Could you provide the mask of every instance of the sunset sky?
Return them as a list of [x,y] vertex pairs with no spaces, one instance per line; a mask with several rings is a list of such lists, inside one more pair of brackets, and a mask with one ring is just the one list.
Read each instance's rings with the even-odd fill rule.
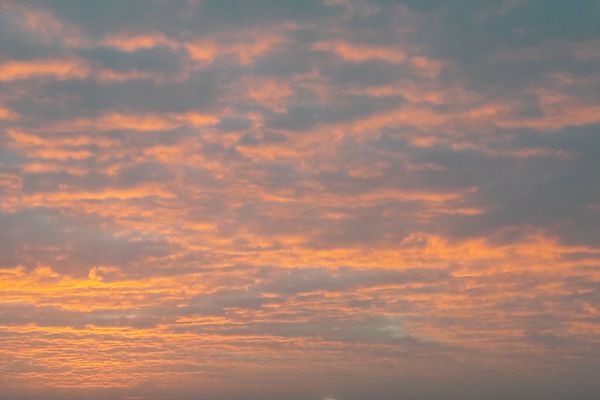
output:
[[600,396],[600,1],[596,0],[0,0],[0,400],[33,400],[597,400]]

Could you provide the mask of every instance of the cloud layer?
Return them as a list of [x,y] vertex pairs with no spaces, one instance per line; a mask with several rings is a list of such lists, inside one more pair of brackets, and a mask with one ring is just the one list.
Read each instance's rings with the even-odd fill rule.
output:
[[483,2],[322,0],[48,1],[5,1],[0,4],[0,398],[191,399],[317,399],[333,396],[342,399],[520,399],[597,398],[600,367],[600,47],[600,3],[524,0]]

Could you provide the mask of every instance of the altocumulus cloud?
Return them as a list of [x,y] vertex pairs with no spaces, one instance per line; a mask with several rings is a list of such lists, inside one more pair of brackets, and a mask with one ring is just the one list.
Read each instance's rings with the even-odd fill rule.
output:
[[514,1],[220,0],[132,1],[6,0],[0,6],[0,399],[326,399],[522,399],[597,398],[600,391],[600,280],[600,3],[596,1]]

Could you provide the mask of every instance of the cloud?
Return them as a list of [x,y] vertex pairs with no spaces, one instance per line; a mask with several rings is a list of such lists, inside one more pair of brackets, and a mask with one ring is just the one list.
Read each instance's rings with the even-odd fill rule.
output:
[[170,246],[166,243],[154,240],[143,240],[113,235],[88,222],[73,220],[62,217],[55,212],[41,208],[31,208],[12,213],[0,213],[0,224],[2,228],[2,255],[0,262],[3,268],[22,266],[30,268],[50,265],[58,271],[72,273],[76,275],[87,275],[90,268],[99,265],[126,267],[138,259],[142,254],[158,256],[167,252]]
[[120,399],[125,398],[343,398],[596,398],[599,353],[599,162],[600,96],[598,6],[595,2],[521,1],[470,2],[359,0],[289,1],[117,1],[27,0],[0,4],[0,359],[0,397]]
[[25,79],[33,77],[47,77],[61,79],[76,79],[85,77],[88,73],[87,68],[77,61],[59,60],[40,60],[36,61],[13,61],[0,64],[0,70],[1,80],[7,81]]

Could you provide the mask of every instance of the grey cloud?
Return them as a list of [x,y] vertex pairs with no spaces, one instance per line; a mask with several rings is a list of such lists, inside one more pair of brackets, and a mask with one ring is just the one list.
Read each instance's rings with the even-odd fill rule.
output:
[[533,226],[545,231],[569,243],[585,243],[594,244],[597,237],[598,213],[591,207],[599,196],[595,189],[600,185],[589,184],[597,180],[599,166],[595,155],[598,151],[597,125],[578,128],[567,128],[547,136],[532,132],[519,132],[507,133],[504,139],[497,142],[488,141],[485,146],[501,151],[514,151],[525,148],[534,149],[542,148],[566,152],[567,158],[540,155],[517,159],[508,155],[486,155],[477,151],[451,149],[443,145],[426,148],[415,148],[389,135],[382,135],[377,144],[384,151],[401,152],[408,155],[413,162],[440,166],[439,170],[404,173],[402,181],[383,180],[388,185],[427,191],[444,189],[450,191],[477,188],[465,201],[472,206],[481,206],[487,210],[482,215],[444,217],[431,221],[430,228],[443,230],[449,228],[450,235],[474,237],[481,235],[490,236],[509,228],[514,241],[519,239],[514,232],[526,226]]
[[213,33],[217,31],[240,26],[252,27],[265,23],[275,23],[289,21],[304,21],[333,15],[334,7],[326,6],[323,2],[314,0],[298,2],[289,0],[283,1],[260,0],[244,1],[235,0],[192,2],[181,0],[167,4],[157,1],[152,1],[150,7],[146,1],[128,1],[126,4],[117,0],[105,2],[100,5],[90,1],[53,0],[48,2],[30,1],[27,4],[52,10],[58,17],[82,28],[91,34],[97,34],[109,31],[138,31],[147,29],[147,23],[151,23],[157,29],[174,34],[184,33],[188,35]]
[[26,304],[5,304],[0,306],[0,323],[5,326],[16,325],[29,324],[33,323],[39,326],[64,326],[82,328],[88,325],[118,327],[126,327],[147,328],[155,326],[165,318],[157,315],[148,315],[142,310],[97,310],[89,312],[69,311],[54,307],[45,306],[37,307]]
[[305,104],[291,105],[285,114],[281,115],[273,115],[268,122],[269,127],[275,129],[300,130],[307,130],[321,123],[333,123],[346,122],[366,117],[377,112],[382,112],[400,108],[404,101],[403,97],[399,96],[392,96],[375,99],[368,99],[360,97],[347,96],[341,101],[333,106],[312,102]]
[[21,265],[31,268],[41,266],[50,266],[57,271],[85,277],[92,266],[111,265],[126,268],[144,257],[165,255],[174,249],[172,245],[156,240],[135,240],[131,237],[117,237],[89,220],[72,218],[57,211],[40,208],[22,209],[15,213],[0,213],[0,242],[1,250],[0,265],[4,267],[13,267]]
[[284,270],[266,269],[260,274],[265,276],[265,282],[260,284],[259,288],[264,291],[289,295],[306,292],[323,291],[346,291],[361,287],[373,287],[389,285],[399,285],[415,283],[425,283],[432,284],[451,281],[448,271],[442,270],[422,268],[415,268],[400,270],[363,270],[348,268],[341,268],[333,270],[327,270],[316,268],[297,268]]
[[100,67],[104,67],[119,72],[127,72],[138,71],[143,72],[147,71],[152,72],[159,72],[167,74],[174,74],[179,72],[184,62],[184,55],[165,47],[158,47],[151,49],[143,49],[133,52],[123,52],[116,49],[108,48],[97,48],[80,50],[79,55],[90,61]]
[[334,7],[325,5],[323,1],[311,0],[299,2],[291,0],[278,1],[268,0],[253,0],[249,1],[237,0],[208,0],[203,3],[202,7],[202,11],[215,20],[221,22],[246,25],[269,22],[283,21],[287,20],[296,21],[320,19],[329,16],[333,15]]
[[69,174],[65,172],[31,173],[22,174],[23,184],[22,189],[23,193],[31,194],[36,193],[69,193],[74,187],[79,191],[84,191],[98,192],[107,189],[113,189],[134,188],[140,184],[165,182],[172,178],[170,171],[161,164],[151,163],[140,163],[130,167],[125,167],[115,175],[111,176],[92,172],[84,175],[79,175]]
[[9,103],[14,110],[25,115],[34,110],[34,120],[47,122],[71,118],[78,118],[95,116],[104,112],[136,112],[141,113],[164,112],[211,111],[218,105],[220,90],[217,83],[220,78],[217,73],[209,71],[197,74],[192,78],[184,82],[157,83],[150,80],[136,80],[121,82],[109,82],[101,83],[90,80],[75,80],[53,81],[43,85],[19,84],[19,88],[24,86],[30,91],[31,96],[15,99]]

